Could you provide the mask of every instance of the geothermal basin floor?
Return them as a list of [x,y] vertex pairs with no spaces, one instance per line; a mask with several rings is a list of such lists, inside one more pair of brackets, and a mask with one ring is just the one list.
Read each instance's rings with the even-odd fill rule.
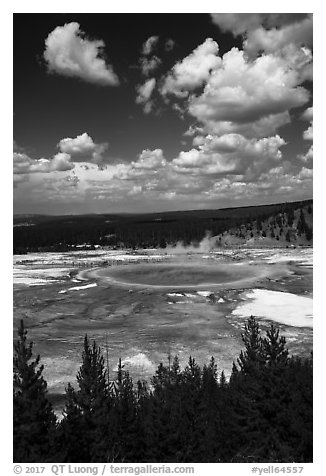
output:
[[[61,396],[68,381],[75,385],[75,377],[79,367],[85,333],[99,344],[105,354],[107,345],[111,378],[114,378],[119,357],[135,381],[139,378],[150,379],[161,360],[166,362],[169,354],[178,356],[184,366],[191,354],[201,365],[214,356],[220,372],[224,370],[228,375],[242,347],[241,333],[249,313],[256,313],[263,331],[274,321],[287,341],[290,352],[305,355],[312,351],[312,250],[298,250],[240,250],[189,256],[160,255],[153,251],[123,255],[116,252],[80,253],[80,261],[75,254],[38,253],[14,257],[14,338],[20,319],[24,317],[29,337],[34,343],[34,354],[39,353],[51,394]],[[78,262],[91,267],[80,269]]]

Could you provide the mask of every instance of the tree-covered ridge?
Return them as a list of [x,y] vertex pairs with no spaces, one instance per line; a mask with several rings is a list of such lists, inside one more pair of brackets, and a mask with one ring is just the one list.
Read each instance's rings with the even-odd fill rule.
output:
[[[86,244],[91,247],[96,245],[125,248],[164,248],[167,244],[173,245],[180,241],[186,245],[199,243],[207,234],[216,238],[216,246],[235,243],[239,244],[252,238],[259,239],[269,238],[276,244],[294,242],[301,244],[312,244],[312,200],[298,202],[270,205],[210,210],[200,210],[131,215],[113,215],[109,214],[95,215],[65,216],[14,216],[14,254],[36,251],[64,251],[73,250],[76,245]],[[300,221],[301,209],[303,216]]]
[[312,203],[303,203],[299,206],[289,207],[272,214],[265,213],[252,220],[245,220],[239,225],[232,226],[227,230],[217,236],[217,242],[220,246],[241,245],[245,244],[253,247],[259,244],[285,246],[290,244],[302,246],[312,245],[313,233],[313,208]]
[[77,375],[77,388],[68,383],[66,390],[66,403],[62,420],[57,422],[47,398],[47,392],[38,358],[31,362],[32,344],[27,344],[23,322],[19,331],[19,338],[15,345],[14,370],[14,462],[275,462],[312,462],[312,358],[289,357],[285,341],[273,324],[264,337],[261,333],[257,321],[251,316],[246,323],[242,337],[244,347],[233,367],[229,382],[223,372],[218,376],[215,358],[201,368],[191,356],[187,366],[182,370],[177,357],[159,365],[150,383],[139,381],[135,385],[120,361],[115,379],[110,379],[105,361],[100,348],[85,336],[81,367]]

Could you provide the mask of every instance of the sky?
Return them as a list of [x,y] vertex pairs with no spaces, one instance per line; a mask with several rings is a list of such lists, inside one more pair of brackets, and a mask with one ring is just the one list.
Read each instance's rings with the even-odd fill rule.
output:
[[300,200],[312,198],[313,124],[312,91],[312,13],[282,13],[135,13],[65,14],[15,13],[13,35],[14,189],[14,213],[63,214],[141,212],[232,207]]

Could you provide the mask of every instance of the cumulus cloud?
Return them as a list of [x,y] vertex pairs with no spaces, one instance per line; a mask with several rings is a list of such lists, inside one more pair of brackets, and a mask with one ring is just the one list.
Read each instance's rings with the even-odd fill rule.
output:
[[308,140],[312,141],[313,139],[313,125],[309,126],[303,133],[303,138],[304,140]]
[[[159,36],[151,36],[143,43],[142,50],[142,54],[139,60],[139,65],[141,72],[143,76],[149,76],[162,64],[162,60],[158,56],[153,53],[158,48],[159,42]],[[168,38],[163,45],[162,43],[162,48],[167,52],[171,51],[174,47],[175,43],[171,38]]]
[[72,187],[77,187],[80,180],[76,174],[72,173],[72,175],[68,175],[63,179],[65,183],[66,183]]
[[213,23],[217,25],[225,32],[230,32],[235,36],[243,35],[244,39],[243,48],[251,55],[255,55],[262,51],[266,53],[277,52],[287,45],[292,44],[298,46],[306,45],[311,47],[313,36],[313,24],[312,15],[307,14],[295,13],[220,13],[211,15]]
[[303,120],[312,121],[313,119],[313,106],[309,107],[302,113],[301,117]]
[[[301,116],[301,119],[306,120],[310,122],[310,126],[303,132],[303,139],[306,140],[312,141],[313,139],[313,107],[308,107]],[[312,150],[311,153],[312,155]]]
[[48,36],[45,41],[45,45],[44,58],[47,64],[48,71],[54,73],[69,77],[77,77],[85,81],[103,86],[115,86],[119,84],[119,80],[111,65],[107,63],[103,57],[103,52],[105,45],[102,40],[90,40],[86,38],[85,34],[80,28],[79,22],[72,22],[61,26],[56,27]]
[[47,174],[58,171],[61,172],[72,170],[75,165],[71,161],[71,155],[64,153],[58,153],[51,159],[39,158],[41,159],[34,159],[28,156],[27,154],[14,152],[13,157],[13,178],[15,187],[19,186],[21,183],[29,181],[29,176],[32,174]]
[[186,152],[181,151],[178,157],[173,160],[172,163],[175,168],[175,171],[179,173],[190,173],[198,175],[201,174],[227,174],[235,171],[237,165],[237,161],[227,160],[221,154],[215,153],[206,154],[204,150],[192,149]]
[[263,170],[269,169],[274,166],[275,161],[279,161],[282,157],[280,149],[286,142],[279,136],[260,139],[248,139],[241,135],[237,134],[228,134],[221,136],[199,136],[195,137],[193,142],[197,149],[194,148],[187,152],[181,152],[178,157],[173,160],[172,164],[177,172],[182,173],[201,175],[219,174],[225,176],[231,174],[247,174],[249,170],[251,178],[255,175],[259,174]]
[[[282,154],[285,141],[276,131],[291,121],[289,110],[307,104],[311,95],[301,84],[312,76],[312,55],[305,42],[309,43],[309,31],[311,20],[307,15],[251,14],[241,17],[227,14],[218,21],[221,28],[236,35],[243,35],[245,51],[235,48],[221,56],[216,42],[208,38],[160,79],[149,76],[162,62],[154,53],[159,45],[159,36],[149,37],[143,45],[139,64],[144,80],[136,89],[136,103],[141,105],[146,114],[153,110],[154,102],[159,100],[158,92],[183,117],[187,114],[194,122],[184,134],[193,138],[191,145],[167,160],[162,149],[144,149],[133,161],[110,164],[100,171],[94,164],[101,164],[108,143],[96,143],[86,132],[74,138],[67,137],[58,142],[59,153],[51,159],[32,160],[21,151],[17,153],[16,168],[18,180],[24,180],[31,173],[73,169],[77,172],[60,178],[57,193],[65,185],[68,195],[79,190],[95,200],[122,200],[127,197],[137,200],[142,196],[148,200],[185,198],[185,205],[190,196],[204,206],[212,200],[249,199],[253,197],[287,196],[299,187],[302,192],[310,190],[312,178],[312,148],[292,161],[285,161]],[[303,139],[312,140],[312,109],[307,107],[301,118],[311,123],[303,135]],[[166,51],[175,45],[172,40],[161,45]],[[304,26],[303,31],[299,31],[298,24]],[[77,34],[79,41],[86,41]],[[66,56],[70,55],[69,47]]]
[[145,56],[147,56],[151,54],[155,49],[157,45],[159,40],[159,36],[151,36],[143,43],[142,50],[142,54]]
[[[31,174],[49,174],[52,172],[63,172],[75,169],[76,164],[80,165],[79,170],[88,171],[90,167],[84,163],[95,164],[91,166],[97,169],[101,169],[101,165],[103,161],[103,154],[108,147],[108,143],[95,143],[91,137],[86,132],[74,138],[63,138],[57,145],[60,151],[50,159],[46,158],[34,159],[23,152],[14,152],[13,158],[14,162],[13,166],[14,182],[16,185],[28,180]],[[61,179],[63,183],[75,186],[80,182],[78,176],[74,173]],[[51,176],[51,180],[55,180],[55,175]]]
[[225,121],[205,120],[204,125],[198,126],[191,125],[184,135],[189,136],[193,136],[197,134],[205,134],[220,135],[238,133],[249,138],[259,138],[273,135],[280,127],[290,123],[291,121],[290,115],[288,111],[276,114],[269,114],[255,121],[246,123],[242,123],[234,121]]
[[236,48],[232,48],[229,52],[225,54],[218,68],[212,71],[202,94],[198,96],[191,96],[188,105],[189,113],[204,124],[208,121],[223,122],[231,121],[235,123],[251,123],[272,115],[278,115],[292,108],[305,104],[309,98],[309,92],[304,88],[299,86],[301,79],[296,71],[290,68],[284,59],[273,55],[265,55],[252,61],[248,60],[244,53]]
[[136,102],[137,104],[141,104],[143,105],[143,109],[146,114],[150,112],[152,112],[151,111],[153,107],[153,102],[151,101],[151,97],[154,90],[156,83],[156,78],[152,78],[148,80],[142,85],[140,85],[136,88],[137,92]]
[[152,52],[157,48],[159,40],[159,36],[151,36],[143,43],[142,50],[142,54],[139,60],[139,67],[142,75],[146,77],[150,76],[162,63],[161,59]]
[[305,47],[298,47],[292,44],[283,47],[279,56],[283,57],[288,63],[289,67],[293,69],[297,72],[300,82],[313,79],[313,60],[312,51]]
[[313,24],[312,15],[300,21],[279,28],[265,29],[264,27],[260,26],[256,29],[247,32],[247,36],[243,45],[248,54],[255,56],[262,50],[267,53],[271,53],[279,51],[283,48],[290,44],[300,47],[301,45],[312,46],[313,38]]
[[108,149],[108,143],[95,143],[91,137],[85,132],[83,134],[79,135],[75,138],[70,138],[70,137],[62,139],[57,145],[61,152],[68,154],[73,158],[74,162],[91,162],[100,165],[103,161],[103,153]]
[[311,168],[312,167],[313,157],[313,146],[310,146],[309,150],[304,154],[299,154],[297,157],[301,162],[305,163],[307,167]]
[[209,135],[205,137],[196,137],[194,140],[194,144],[207,151],[216,151],[222,153],[228,154],[236,152],[238,156],[240,155],[244,157],[248,156],[252,158],[265,157],[276,159],[282,158],[279,148],[285,144],[285,140],[278,135],[274,137],[265,138],[257,140],[258,139],[248,139],[239,134],[227,134],[222,136],[213,136]]
[[119,163],[108,167],[108,173],[111,178],[122,180],[136,180],[140,178],[142,181],[146,182],[148,178],[156,174],[168,164],[163,154],[162,149],[153,149],[155,150],[145,149],[138,156],[137,160],[132,161],[128,164]]
[[63,171],[70,170],[74,168],[74,164],[71,161],[71,157],[68,153],[62,152],[58,152],[51,160],[45,159],[40,159],[46,161],[49,167],[49,171]]
[[313,177],[313,173],[312,169],[311,169],[304,167],[303,167],[299,173],[298,176],[299,179],[303,180],[308,179],[312,179]]
[[[18,153],[14,152],[13,157],[13,170],[14,174],[23,174],[28,172],[30,167],[33,162],[33,161],[30,157],[23,153]],[[34,160],[35,163],[36,161]]]
[[[312,70],[311,52],[303,47],[298,48],[292,44],[283,48],[283,55],[265,54],[256,58],[250,58],[244,51],[233,48],[221,57],[218,54],[219,48],[216,42],[208,38],[189,55],[175,65],[162,80],[159,90],[164,99],[175,96],[179,101],[172,104],[183,119],[186,114],[190,114],[197,122],[191,130],[201,129],[207,134],[220,135],[234,133],[238,133],[250,138],[271,136],[282,126],[291,122],[289,110],[303,105],[310,99],[310,92],[300,85],[311,76]],[[261,18],[254,15],[247,17],[241,28],[247,28],[248,22],[260,22]]]
[[264,20],[264,14],[258,13],[212,13],[211,16],[213,23],[220,27],[223,32],[231,32],[235,37],[242,34],[249,30],[256,28],[260,26]]
[[135,169],[150,170],[156,170],[159,168],[164,167],[167,163],[166,159],[164,158],[162,149],[157,149],[153,150],[145,149],[138,157],[137,161],[131,161],[131,167]]
[[187,97],[190,91],[192,91],[201,86],[208,80],[212,69],[216,69],[222,60],[217,56],[219,49],[218,44],[210,38],[208,38],[189,55],[175,65],[165,78],[161,90],[163,95],[171,94],[180,97]]
[[145,57],[141,57],[139,61],[141,71],[144,76],[148,76],[152,73],[159,67],[162,62],[161,59],[154,55],[153,57],[149,58]]
[[20,153],[14,153],[13,157],[14,161],[13,170],[14,174],[44,173],[48,173],[54,171],[65,171],[73,169],[74,165],[71,161],[71,155],[64,153],[59,153],[55,155],[52,159],[47,159],[43,158],[39,159],[31,159],[28,155]]
[[44,190],[50,190],[52,199],[61,201],[63,196],[67,199],[83,200],[83,196],[90,200],[108,200],[121,203],[133,197],[137,200],[157,201],[174,199],[187,205],[190,197],[202,206],[208,205],[215,200],[228,200],[232,199],[249,200],[273,193],[286,196],[298,187],[309,192],[311,185],[311,172],[308,172],[309,164],[298,165],[294,171],[282,159],[280,149],[285,141],[278,136],[256,140],[230,134],[222,136],[195,136],[193,149],[182,151],[171,160],[166,160],[162,149],[144,149],[135,160],[129,163],[121,162],[109,165],[102,172],[95,166],[90,164],[86,171],[82,163],[76,163],[75,172],[65,177],[53,175],[45,185],[44,181],[36,183],[34,179],[39,174],[30,174],[33,183],[24,185]]
[[243,35],[243,49],[248,58],[252,59],[262,55],[272,55],[280,57],[287,63],[289,68],[296,71],[300,78],[300,82],[307,80],[312,80],[313,75],[312,60],[312,53],[311,49],[313,42],[313,19],[311,14],[293,14],[245,13],[237,14],[234,13],[230,14],[212,14],[212,20],[224,31],[229,31],[235,36]]

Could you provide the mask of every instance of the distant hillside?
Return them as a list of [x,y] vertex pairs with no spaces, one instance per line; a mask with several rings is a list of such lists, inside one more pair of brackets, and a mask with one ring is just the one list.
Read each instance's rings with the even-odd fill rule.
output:
[[216,236],[216,242],[217,246],[243,246],[254,247],[287,246],[291,245],[300,246],[311,246],[313,238],[313,203],[309,203],[293,204],[293,206],[277,213],[272,212],[267,216],[261,216],[256,219],[245,221],[239,226],[233,226]]
[[216,246],[286,246],[290,244],[312,245],[312,200],[269,205],[209,210],[199,210],[141,214],[97,214],[60,216],[32,215],[14,215],[14,254],[36,251],[59,251],[72,250],[82,245],[92,247],[96,245],[120,248],[143,248],[164,247],[181,242],[185,245],[198,244],[208,234],[215,238]]

